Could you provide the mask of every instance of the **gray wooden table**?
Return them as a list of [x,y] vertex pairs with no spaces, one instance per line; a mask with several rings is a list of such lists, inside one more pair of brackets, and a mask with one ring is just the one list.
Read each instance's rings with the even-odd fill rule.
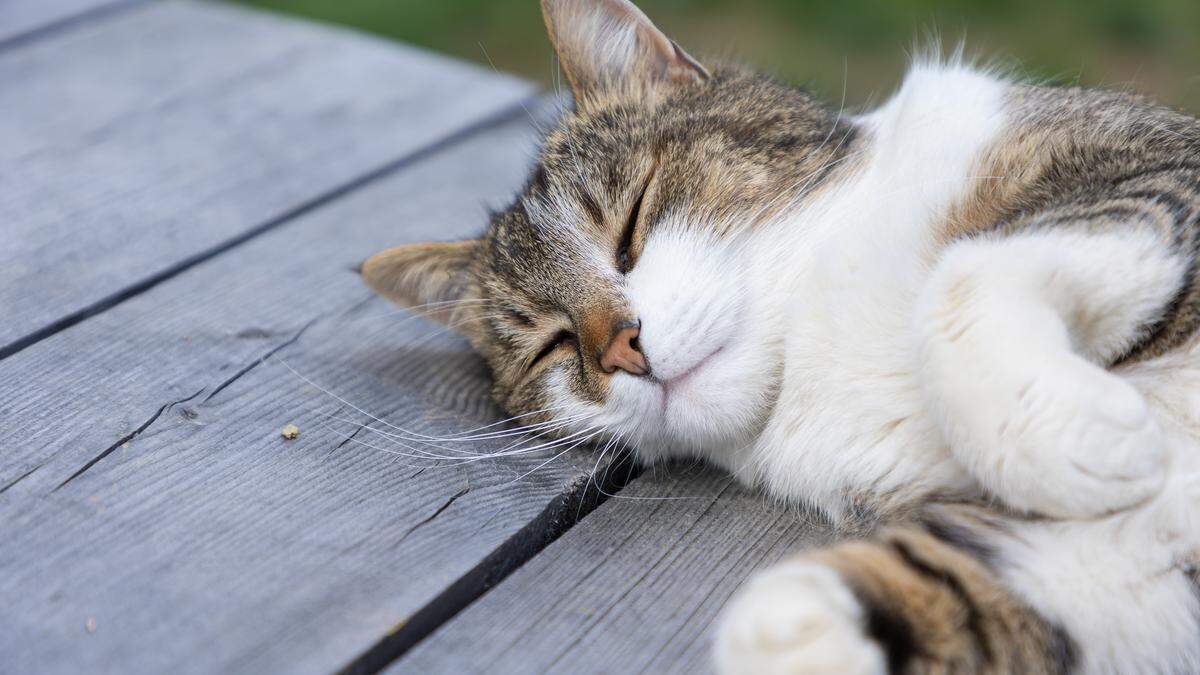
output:
[[[536,144],[536,125],[555,114],[555,104],[524,81],[405,46],[212,2],[139,0],[0,0],[0,499],[0,672],[378,672],[695,672],[707,669],[709,626],[725,600],[751,571],[829,535],[822,529],[730,484],[728,477],[700,467],[660,467],[638,474],[583,450],[467,462],[411,457],[375,418],[420,433],[448,437],[494,421],[485,370],[464,344],[372,298],[348,269],[376,249],[401,242],[471,235],[519,185]],[[476,452],[501,451],[512,439],[497,436],[471,444]],[[286,423],[302,429],[295,441],[279,435]]]

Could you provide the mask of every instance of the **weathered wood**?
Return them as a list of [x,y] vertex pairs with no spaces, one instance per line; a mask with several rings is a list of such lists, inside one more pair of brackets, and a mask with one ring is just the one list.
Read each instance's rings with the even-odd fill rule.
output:
[[[431,329],[372,299],[348,267],[379,248],[409,240],[462,237],[483,227],[485,205],[501,205],[524,175],[531,148],[530,124],[522,119],[472,139],[246,243],[0,362],[0,443],[5,471],[0,502],[0,648],[5,670],[20,672],[326,672],[359,658],[385,634],[394,633],[391,648],[413,640],[466,602],[573,518],[579,507],[572,500],[594,467],[587,453],[569,453],[540,467],[548,455],[432,467],[358,444],[401,450],[368,430],[350,440],[324,427],[323,411],[358,421],[365,417],[298,380],[283,364],[396,424],[435,434],[462,430],[494,418],[484,368],[460,340],[443,338],[415,346]],[[279,429],[289,422],[302,428],[298,440],[283,440]],[[481,451],[503,446],[501,439],[477,445]]]
[[140,0],[4,0],[0,5],[0,49],[5,48],[11,42],[33,37],[36,33],[62,27],[71,22],[84,21],[94,18],[99,18],[110,11],[119,10],[127,6],[135,4]]
[[763,497],[732,484],[729,477],[711,470],[675,468],[650,472],[637,479],[516,572],[394,664],[388,673],[634,673],[701,673],[710,671],[711,623],[733,592],[752,571],[766,567],[787,554],[828,541],[832,534],[826,525],[766,502]]
[[0,53],[0,82],[4,82],[4,111],[0,121],[0,309],[0,357],[158,281],[244,237],[270,229],[295,210],[320,201],[433,142],[530,95],[530,84],[411,48],[221,4],[177,1],[142,5]]

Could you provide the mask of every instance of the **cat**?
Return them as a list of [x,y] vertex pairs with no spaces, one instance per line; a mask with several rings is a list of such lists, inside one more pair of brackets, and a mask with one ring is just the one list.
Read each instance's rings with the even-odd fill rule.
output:
[[1130,94],[1022,83],[956,60],[916,62],[891,100],[872,111],[850,115],[798,89],[738,67],[694,60],[627,0],[542,0],[543,15],[575,102],[549,133],[527,184],[478,240],[400,246],[374,255],[360,270],[369,287],[403,306],[424,310],[465,335],[491,368],[497,404],[530,422],[587,419],[558,428],[563,435],[587,426],[634,448],[641,462],[698,456],[779,499],[817,509],[850,532],[870,530],[824,550],[803,552],[750,580],[726,607],[714,638],[716,666],[725,673],[1200,672],[1200,330],[1200,282],[1196,275],[1200,209],[1200,122]]

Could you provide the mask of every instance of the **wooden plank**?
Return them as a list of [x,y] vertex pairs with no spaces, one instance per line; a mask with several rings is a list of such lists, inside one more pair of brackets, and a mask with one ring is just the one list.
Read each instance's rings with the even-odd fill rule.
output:
[[[156,286],[143,294],[0,362],[0,445],[9,479],[0,482],[0,654],[11,672],[327,672],[368,654],[385,661],[387,651],[421,636],[586,509],[571,499],[579,494],[595,463],[587,453],[428,465],[366,447],[360,441],[399,450],[368,430],[346,441],[354,425],[325,429],[325,413],[362,421],[366,417],[298,380],[282,363],[376,415],[429,434],[457,432],[494,419],[484,368],[460,339],[428,338],[430,325],[404,317],[371,297],[348,267],[373,251],[402,241],[466,236],[483,226],[486,206],[499,206],[524,178],[532,143],[530,125],[524,118],[452,148]],[[295,422],[302,434],[293,442],[280,438],[280,427]],[[368,652],[382,636],[393,634],[382,652]],[[505,439],[474,445],[475,450],[496,450]]]
[[106,13],[123,6],[135,4],[136,0],[2,0],[0,4],[0,48],[6,47],[10,42],[31,37],[37,33],[55,29],[69,23],[101,16]]
[[222,4],[176,1],[145,5],[0,54],[0,81],[5,82],[5,109],[0,121],[0,303],[0,358],[244,238],[274,226],[291,212],[342,189],[430,143],[531,95],[531,84],[411,48]]
[[793,552],[831,540],[829,526],[767,502],[763,497],[732,484],[729,477],[712,470],[674,468],[668,471],[655,470],[637,479],[495,588],[393,665],[389,673],[542,672],[671,673],[709,673],[711,626],[720,609],[747,576]]

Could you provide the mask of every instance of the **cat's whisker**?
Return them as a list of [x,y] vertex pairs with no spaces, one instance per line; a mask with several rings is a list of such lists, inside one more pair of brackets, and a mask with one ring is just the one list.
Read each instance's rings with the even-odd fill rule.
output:
[[[606,497],[616,499],[623,499],[639,501],[677,501],[698,499],[695,497],[677,497],[655,496],[628,495],[621,491],[610,493],[604,490],[603,483],[607,481],[607,472],[605,480],[597,484],[598,491]],[[608,469],[622,461],[617,458],[616,453],[623,452],[630,456],[634,455],[634,449],[626,444],[628,434],[624,432],[619,432],[613,437],[616,441],[615,445],[614,460],[609,462]]]
[[567,403],[531,411],[505,418],[489,424],[461,432],[463,434],[469,434],[486,429],[509,423],[515,420],[550,412],[554,412],[573,407],[573,404]]
[[[342,438],[344,442],[349,442],[389,454],[419,460],[436,462],[443,466],[458,466],[483,460],[532,454],[561,446],[580,436],[584,436],[587,441],[599,427],[593,427],[581,432],[533,447],[503,452],[479,453],[468,455],[440,455],[402,443],[398,444],[411,452],[406,452],[382,447],[357,438],[352,434],[346,434],[327,424],[319,423],[325,428]],[[576,447],[578,443],[571,446]]]
[[[502,432],[472,436],[435,436],[415,433],[399,434],[388,432],[374,427],[369,424],[365,424],[326,413],[318,413],[337,421],[349,424],[354,424],[377,435],[392,439],[433,444],[433,442],[442,443],[474,443],[479,441],[527,435],[533,432],[542,432],[556,430],[588,419],[595,416],[595,414],[580,415],[568,418],[551,420],[546,422],[509,429]],[[460,451],[456,448],[451,448],[441,445],[433,446],[450,451]]]
[[589,427],[590,434],[585,436],[536,466],[532,469],[520,475],[511,482],[518,482],[528,476],[566,454],[572,450],[592,440],[603,433],[601,427]]

